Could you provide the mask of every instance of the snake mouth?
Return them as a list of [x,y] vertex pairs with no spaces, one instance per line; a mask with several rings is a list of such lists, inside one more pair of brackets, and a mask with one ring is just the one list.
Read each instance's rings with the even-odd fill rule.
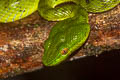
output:
[[[52,60],[46,60],[43,62],[45,66],[55,66],[60,63],[57,62],[57,59],[56,58]],[[59,57],[61,56],[56,56]]]
[[[65,55],[64,53],[64,55],[60,53],[57,55],[56,56],[54,59],[51,59],[50,57],[43,61],[44,65],[47,66],[54,66],[58,65],[68,58],[70,56],[67,56],[68,54]],[[69,53],[69,55],[70,55],[70,54]]]

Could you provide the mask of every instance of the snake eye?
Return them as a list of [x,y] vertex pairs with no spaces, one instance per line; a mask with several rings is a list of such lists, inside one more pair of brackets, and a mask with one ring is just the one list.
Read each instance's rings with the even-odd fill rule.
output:
[[66,54],[68,52],[68,48],[64,48],[61,52],[62,55]]

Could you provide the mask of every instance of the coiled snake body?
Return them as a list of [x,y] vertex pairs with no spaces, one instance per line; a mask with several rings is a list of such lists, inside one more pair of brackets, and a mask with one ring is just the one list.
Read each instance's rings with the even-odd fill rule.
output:
[[50,21],[59,21],[52,29],[50,33],[49,38],[45,41],[44,48],[45,49],[43,59],[42,58],[44,65],[49,66],[57,65],[67,58],[70,54],[81,46],[85,42],[88,37],[90,31],[90,27],[88,23],[88,13],[86,12],[93,12],[93,13],[106,11],[114,7],[118,4],[119,4],[120,0],[1,0],[0,3],[0,22],[4,23],[9,22],[15,21],[25,17],[29,15],[35,11],[38,10],[40,15],[45,19],[49,20]]

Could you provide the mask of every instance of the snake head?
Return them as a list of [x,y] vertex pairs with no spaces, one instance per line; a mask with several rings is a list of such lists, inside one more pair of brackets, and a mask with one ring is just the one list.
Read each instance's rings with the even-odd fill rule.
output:
[[52,29],[50,33],[50,34],[49,38],[45,41],[44,48],[45,49],[44,54],[42,60],[44,65],[47,66],[53,66],[59,64],[67,58],[70,54],[81,46],[82,46],[82,45],[86,40],[88,37],[90,31],[90,27],[88,23],[78,23],[73,24],[70,20],[70,23],[68,19],[67,21],[62,21],[57,23]]

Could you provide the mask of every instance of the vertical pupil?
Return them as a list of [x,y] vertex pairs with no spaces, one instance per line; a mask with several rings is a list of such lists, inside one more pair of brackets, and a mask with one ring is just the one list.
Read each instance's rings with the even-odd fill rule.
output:
[[66,53],[65,49],[64,51],[63,49],[64,53]]
[[60,52],[63,54],[67,53],[68,49],[69,48],[65,48]]

